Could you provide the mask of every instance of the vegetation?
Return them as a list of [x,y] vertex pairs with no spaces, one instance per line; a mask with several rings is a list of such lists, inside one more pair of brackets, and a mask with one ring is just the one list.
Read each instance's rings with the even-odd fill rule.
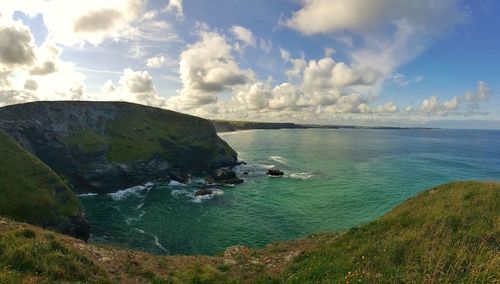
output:
[[25,150],[16,142],[0,130],[0,215],[7,216],[13,219],[45,227],[60,229],[70,224],[70,218],[82,214],[82,208],[77,197],[65,183],[48,167],[45,164]]
[[331,281],[359,282],[422,283],[492,283],[500,281],[500,185],[493,183],[462,182],[442,186],[427,191],[407,201],[378,220],[357,228],[352,229],[330,244],[321,245],[316,249],[297,258],[287,270],[285,279],[295,283]]
[[431,189],[407,201],[378,220],[340,234],[326,234],[316,235],[300,240],[272,244],[262,249],[254,250],[243,247],[231,247],[222,256],[154,256],[144,253],[86,244],[78,240],[56,234],[49,234],[35,227],[0,219],[0,283],[17,283],[22,279],[52,282],[56,280],[75,282],[152,283],[237,283],[241,282],[260,283],[428,283],[438,282],[453,283],[499,283],[500,276],[500,183],[460,182]]
[[148,160],[158,155],[175,163],[179,163],[178,167],[188,167],[197,164],[205,168],[212,160],[219,159],[229,159],[236,154],[227,144],[217,136],[213,130],[213,126],[209,121],[183,114],[156,108],[147,107],[139,105],[114,103],[121,106],[117,117],[100,125],[100,131],[89,128],[74,133],[62,140],[88,154],[102,151],[106,151],[108,160],[114,162],[121,162],[135,160]]

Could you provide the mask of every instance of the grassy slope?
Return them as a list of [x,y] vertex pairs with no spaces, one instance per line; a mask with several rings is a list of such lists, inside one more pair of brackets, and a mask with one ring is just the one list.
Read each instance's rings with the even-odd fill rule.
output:
[[407,201],[378,220],[341,234],[327,234],[312,236],[306,239],[273,244],[263,249],[231,248],[222,256],[209,257],[163,256],[154,256],[144,253],[86,244],[78,240],[56,234],[48,234],[39,228],[0,219],[0,283],[16,283],[23,279],[51,282],[55,280],[95,282],[146,283],[217,283],[246,282],[277,283],[284,282],[307,283],[313,282],[332,283],[346,282],[383,283],[405,282],[494,283],[500,281],[500,184],[467,182],[446,185],[427,191]]
[[59,225],[69,223],[69,217],[78,215],[82,212],[82,208],[77,197],[59,177],[49,168],[38,159],[25,150],[12,139],[0,130],[0,215],[7,216],[16,220],[49,227],[59,227]]
[[155,155],[159,155],[174,162],[179,161],[185,158],[189,160],[184,163],[176,166],[187,167],[192,163],[208,166],[213,159],[225,158],[231,160],[235,153],[228,144],[216,136],[210,121],[187,115],[161,109],[126,103],[113,103],[120,108],[119,116],[115,119],[106,123],[104,133],[97,133],[89,129],[80,131],[64,139],[68,144],[78,148],[87,154],[107,149],[107,159],[113,162],[120,162],[134,160],[146,160],[151,158]]

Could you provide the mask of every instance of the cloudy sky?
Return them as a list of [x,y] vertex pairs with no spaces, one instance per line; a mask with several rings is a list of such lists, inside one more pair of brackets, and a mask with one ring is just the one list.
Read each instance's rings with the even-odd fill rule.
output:
[[171,109],[208,118],[309,123],[418,126],[423,125],[454,127],[500,128],[500,100],[496,90],[500,90],[500,18],[494,14],[500,10],[500,2],[493,0],[268,0],[172,0],[168,1],[140,0],[91,0],[79,1],[57,0],[0,0],[0,106],[38,100],[122,100]]

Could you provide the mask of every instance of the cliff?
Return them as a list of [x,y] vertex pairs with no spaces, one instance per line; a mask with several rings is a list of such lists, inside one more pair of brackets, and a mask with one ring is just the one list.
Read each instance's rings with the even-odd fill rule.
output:
[[241,130],[265,129],[301,129],[306,127],[297,124],[291,123],[284,123],[262,122],[257,122],[237,121],[233,121],[213,120],[212,122],[217,132],[221,133],[222,132],[231,132]]
[[130,283],[497,283],[500,279],[500,183],[460,182],[433,188],[411,198],[379,219],[343,233],[314,235],[304,239],[272,244],[262,249],[255,250],[240,246],[228,248],[221,256],[155,256],[145,253],[87,244],[65,236],[49,233],[35,227],[0,218],[0,283],[41,282],[63,281],[67,282]]
[[0,128],[21,144],[26,149],[45,163],[68,182],[79,193],[93,192],[98,193],[111,192],[150,181],[175,179],[182,180],[190,174],[208,172],[223,166],[231,166],[236,163],[237,153],[224,141],[218,137],[211,122],[200,118],[162,109],[122,102],[86,102],[64,101],[62,102],[38,102],[8,106],[0,108]]
[[84,216],[82,207],[77,197],[65,183],[48,167],[38,159],[26,151],[12,139],[0,130],[0,215],[7,216],[13,219],[51,229],[86,240],[89,236],[89,225]]

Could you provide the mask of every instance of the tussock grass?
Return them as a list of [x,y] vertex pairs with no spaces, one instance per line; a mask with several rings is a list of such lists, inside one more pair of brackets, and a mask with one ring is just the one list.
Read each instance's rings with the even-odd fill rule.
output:
[[446,185],[428,190],[402,204],[378,220],[357,228],[353,228],[340,237],[337,241],[320,247],[297,258],[289,267],[283,277],[284,281],[295,283],[315,282],[384,283],[494,283],[500,281],[500,185],[495,183],[460,182]]

